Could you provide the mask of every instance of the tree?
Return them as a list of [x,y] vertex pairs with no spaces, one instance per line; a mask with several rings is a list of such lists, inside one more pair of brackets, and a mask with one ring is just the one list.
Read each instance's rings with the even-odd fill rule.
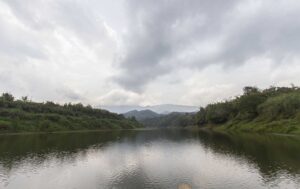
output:
[[243,88],[244,95],[250,95],[248,94],[258,93],[259,91],[259,89],[257,87],[247,86]]
[[195,120],[196,119],[197,126],[198,124],[199,126],[205,124],[207,122],[206,119],[206,112],[205,108],[201,107],[200,108],[199,112],[197,112],[196,116]]
[[28,102],[28,97],[27,96],[23,96],[22,98],[21,96],[22,101],[24,102]]
[[8,93],[3,93],[2,95],[2,99],[5,101],[9,102],[13,102],[14,100],[14,96]]
[[257,116],[258,115],[258,111],[257,110],[258,106],[264,102],[267,98],[266,96],[262,95],[259,93],[249,93],[251,94],[244,95],[240,97],[237,101],[237,108],[239,112],[239,116],[241,116],[241,118],[250,119],[251,119]]
[[219,102],[221,103],[211,104],[206,107],[206,114],[205,112],[206,121],[209,122],[216,124],[219,124],[227,122],[231,116],[231,115],[234,111],[233,110],[232,104],[228,102]]

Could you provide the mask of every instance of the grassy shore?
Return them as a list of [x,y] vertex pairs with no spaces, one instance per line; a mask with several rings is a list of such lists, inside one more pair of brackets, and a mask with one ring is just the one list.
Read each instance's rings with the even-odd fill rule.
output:
[[213,130],[220,131],[236,131],[249,132],[264,133],[268,133],[289,134],[295,134],[300,135],[300,121],[296,119],[281,119],[283,120],[268,121],[264,121],[256,120],[248,122],[247,121],[241,122],[233,122],[218,126],[210,127],[207,128],[212,128]]
[[241,95],[229,100],[208,105],[204,108],[200,108],[200,110],[196,116],[197,124],[202,127],[212,128],[216,130],[228,130],[252,132],[266,132],[271,133],[294,134],[300,134],[300,88],[294,86],[290,87],[271,87],[263,90],[253,87],[244,87],[244,94]]

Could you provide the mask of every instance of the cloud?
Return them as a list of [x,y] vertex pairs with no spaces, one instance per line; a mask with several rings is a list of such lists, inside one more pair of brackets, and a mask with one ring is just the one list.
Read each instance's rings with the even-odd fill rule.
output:
[[267,87],[271,85],[279,85],[300,84],[299,52],[300,48],[300,24],[298,20],[300,13],[300,3],[296,0],[279,0],[275,3],[271,0],[229,0],[225,2],[221,0],[160,0],[159,2],[150,0],[123,0],[117,1],[95,0],[84,1],[74,0],[5,0],[0,2],[0,92],[10,92],[18,97],[27,95],[38,101],[76,102],[81,101],[86,104],[99,105],[137,105],[170,104],[202,105],[219,100],[226,99],[239,93],[244,85],[255,85],[259,87]]
[[96,7],[100,6],[100,4],[93,2],[93,4],[83,3],[76,1],[69,0],[59,1],[53,1],[49,0],[41,1],[35,0],[31,1],[15,0],[8,0],[4,2],[6,2],[10,9],[17,18],[26,26],[31,28],[36,31],[40,31],[47,30],[53,31],[60,29],[67,30],[72,33],[76,35],[81,41],[88,43],[98,43],[102,40],[105,40],[108,34],[100,15],[97,11]]
[[137,93],[136,93],[124,90],[116,89],[117,90],[113,90],[102,96],[98,99],[98,102],[100,102],[100,105],[132,105],[141,104],[145,99],[142,97],[144,96]]
[[99,91],[106,92],[109,90],[106,79],[113,69],[111,64],[117,47],[113,29],[103,20],[98,12],[98,7],[102,4],[97,1],[90,4],[77,1],[47,1],[25,1],[13,0],[0,2],[0,75],[0,88],[1,92],[9,91],[18,96],[28,95],[39,101],[50,100],[61,102],[70,101],[76,102],[80,100],[86,103],[97,103],[95,100]]
[[201,70],[209,66],[218,64],[223,66],[224,68],[240,66],[252,58],[266,56],[274,62],[281,63],[287,58],[300,53],[299,38],[296,34],[300,32],[300,25],[297,20],[300,15],[300,3],[295,0],[280,0],[275,3],[269,0],[265,1],[237,1],[231,0],[226,2],[217,0],[211,1],[195,1],[189,0],[185,1],[175,0],[171,1],[165,0],[158,3],[154,1],[146,1],[128,0],[128,8],[130,24],[124,43],[127,50],[124,54],[119,63],[122,71],[117,77],[116,81],[126,89],[139,92],[143,91],[148,84],[154,80],[166,74],[170,74],[174,70],[188,67],[192,69],[196,68]]
[[1,33],[0,38],[1,43],[0,44],[0,55],[7,58],[12,58],[15,60],[19,60],[29,57],[40,59],[46,58],[43,52],[43,47],[40,41],[35,41],[34,34],[29,31],[26,27],[19,23],[17,19],[7,11],[7,7],[0,3],[0,6],[3,5],[3,7],[0,7],[1,10],[0,15],[0,29]]

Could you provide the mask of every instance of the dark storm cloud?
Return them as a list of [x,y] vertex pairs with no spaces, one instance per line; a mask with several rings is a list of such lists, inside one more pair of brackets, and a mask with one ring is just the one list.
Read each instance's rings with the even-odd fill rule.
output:
[[123,72],[117,77],[117,82],[127,89],[135,91],[141,91],[145,85],[154,79],[167,73],[171,73],[174,68],[179,69],[187,67],[201,69],[213,64],[220,64],[226,67],[237,66],[241,65],[251,58],[262,56],[267,56],[274,62],[279,62],[288,56],[295,55],[300,51],[299,38],[297,33],[300,33],[300,22],[297,21],[300,15],[300,7],[298,2],[293,0],[285,1],[245,1],[202,0],[198,1],[190,0],[183,1],[179,0],[146,1],[132,0],[128,0],[128,13],[130,21],[130,25],[124,41],[126,52],[119,62]]
[[[220,18],[224,11],[229,9],[235,1],[229,1],[225,3],[222,1],[214,1],[214,4],[207,1],[182,1],[178,0],[172,1],[159,1],[159,3],[154,1],[138,1],[132,0],[128,2],[129,16],[131,22],[129,28],[129,34],[125,40],[125,45],[128,50],[121,62],[121,66],[125,72],[118,78],[119,83],[128,89],[137,90],[142,89],[143,85],[155,78],[170,71],[173,67],[169,65],[171,60],[182,50],[186,49],[187,45],[198,40],[204,39],[217,31],[220,26],[214,22]],[[209,24],[210,27],[205,27]]]
[[298,21],[300,14],[300,8],[299,3],[294,7],[288,8],[284,5],[289,4],[279,1],[278,4],[274,4],[269,6],[266,5],[261,7],[254,15],[244,19],[237,19],[235,24],[239,24],[232,27],[233,31],[226,33],[226,39],[224,42],[224,50],[217,58],[225,60],[228,63],[238,64],[242,63],[246,60],[261,55],[265,55],[272,59],[276,63],[281,63],[282,59],[288,56],[297,54],[300,50],[300,37],[296,34],[300,32],[300,24]]

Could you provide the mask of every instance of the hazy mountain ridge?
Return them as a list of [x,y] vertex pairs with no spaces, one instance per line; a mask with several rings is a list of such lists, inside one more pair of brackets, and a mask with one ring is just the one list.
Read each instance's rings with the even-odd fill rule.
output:
[[109,110],[109,111],[121,114],[123,114],[133,110],[141,111],[142,110],[150,110],[159,114],[167,114],[173,112],[197,112],[199,109],[199,107],[195,106],[182,105],[166,104],[161,104],[163,105],[144,106],[127,105],[117,106],[98,106],[99,108]]
[[147,119],[156,118],[154,117],[159,117],[162,115],[160,114],[159,114],[150,110],[143,110],[139,111],[137,110],[133,110],[123,114],[126,118],[136,117],[134,118],[138,121],[141,121]]
[[176,127],[182,127],[191,126],[195,124],[194,119],[194,115],[197,114],[193,112],[187,113],[189,112],[173,112],[166,114],[159,114],[154,112],[150,110],[145,110],[137,111],[139,110],[135,110],[122,114],[127,118],[135,117],[135,119],[146,127],[155,127],[159,128]]
[[194,120],[195,113],[173,112],[172,113],[166,114],[160,114],[160,116],[159,117],[149,118],[139,121],[141,123],[146,127],[168,128],[173,127],[184,127],[191,126],[195,125],[195,118]]

